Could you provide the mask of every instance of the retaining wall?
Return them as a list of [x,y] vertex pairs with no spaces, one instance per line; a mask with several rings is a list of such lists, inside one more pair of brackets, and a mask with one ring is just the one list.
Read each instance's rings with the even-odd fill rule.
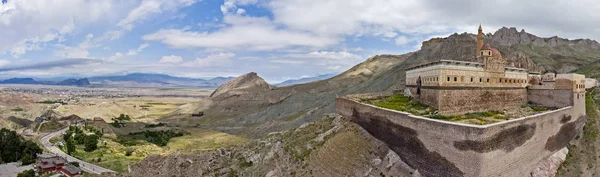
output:
[[336,112],[346,118],[358,124],[376,138],[384,142],[401,157],[404,162],[424,176],[466,176],[470,177],[481,176],[528,176],[536,168],[538,163],[561,149],[580,132],[587,119],[585,115],[585,99],[574,100],[575,104],[560,109],[522,118],[486,125],[472,125],[432,119],[413,115],[409,113],[381,108],[344,98],[336,98]]

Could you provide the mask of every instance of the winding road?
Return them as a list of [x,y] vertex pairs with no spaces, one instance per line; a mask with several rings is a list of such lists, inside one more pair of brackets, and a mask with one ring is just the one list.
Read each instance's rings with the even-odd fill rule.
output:
[[49,141],[51,138],[62,135],[62,133],[66,132],[68,129],[68,127],[58,131],[50,133],[41,138],[40,141],[44,147],[52,153],[65,158],[70,162],[77,162],[80,164],[80,168],[84,171],[90,173],[97,174],[106,173],[104,172],[116,173],[115,171],[111,170],[80,160],[65,153],[55,146],[52,145]]

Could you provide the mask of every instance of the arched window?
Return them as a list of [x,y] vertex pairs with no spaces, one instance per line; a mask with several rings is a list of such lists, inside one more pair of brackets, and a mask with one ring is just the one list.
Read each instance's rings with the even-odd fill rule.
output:
[[487,80],[488,84],[490,81],[490,79],[488,77]]
[[488,55],[491,55],[491,51],[488,51]]
[[482,82],[482,78],[480,78],[479,81]]
[[447,77],[447,81],[450,81],[450,77]]
[[472,76],[471,78],[471,82],[474,82],[474,78]]
[[454,81],[457,82],[457,77],[454,77]]

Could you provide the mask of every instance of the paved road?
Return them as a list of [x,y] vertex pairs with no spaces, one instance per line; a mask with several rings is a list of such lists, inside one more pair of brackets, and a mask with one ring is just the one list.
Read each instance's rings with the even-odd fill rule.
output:
[[62,157],[66,158],[69,162],[79,162],[80,166],[80,168],[84,171],[89,173],[98,174],[106,172],[109,172],[116,173],[116,172],[84,161],[80,160],[65,153],[55,146],[51,145],[53,144],[48,141],[52,138],[58,136],[62,136],[62,133],[67,131],[68,127],[58,131],[50,133],[41,138],[40,142],[42,143],[44,147],[50,151],[50,152]]
[[19,173],[26,170],[33,169],[32,165],[22,166],[20,166],[20,163],[8,163],[6,164],[1,164],[0,167],[0,177],[17,177],[18,173]]

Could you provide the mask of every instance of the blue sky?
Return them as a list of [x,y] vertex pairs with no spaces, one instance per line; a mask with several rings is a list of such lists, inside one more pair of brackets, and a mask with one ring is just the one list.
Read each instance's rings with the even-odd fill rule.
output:
[[[411,0],[401,1],[379,0],[139,0],[122,1],[118,0],[94,1],[90,0],[10,0],[0,5],[0,78],[15,77],[82,77],[104,75],[118,75],[136,72],[161,73],[177,76],[204,78],[220,76],[235,76],[254,71],[271,83],[289,79],[342,72],[374,55],[381,54],[401,54],[418,50],[422,41],[430,38],[465,32],[475,33],[478,25],[483,23],[485,32],[492,32],[503,26],[513,26],[541,36],[554,36],[598,39],[600,35],[600,8],[585,5],[589,1],[531,1],[527,3],[509,0],[493,2],[483,2],[472,0],[453,2],[438,0]],[[537,2],[545,5],[536,7]]]

